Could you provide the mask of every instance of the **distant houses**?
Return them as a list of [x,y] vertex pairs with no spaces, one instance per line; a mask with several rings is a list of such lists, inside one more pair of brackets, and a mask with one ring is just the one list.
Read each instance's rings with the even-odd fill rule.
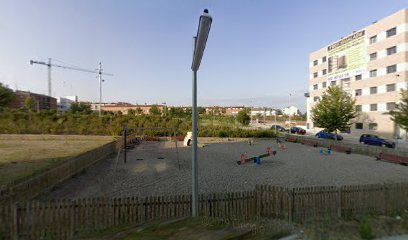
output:
[[[99,111],[99,107],[104,112],[120,113],[125,115],[130,113],[138,115],[142,114],[147,115],[151,113],[165,115],[172,112],[172,108],[175,112],[180,111],[187,113],[192,111],[190,106],[169,106],[165,104],[133,104],[125,102],[117,102],[109,103],[105,102],[100,104],[97,102],[90,102],[78,101],[78,96],[67,96],[54,98],[46,95],[34,93],[27,91],[20,91],[18,90],[14,92],[15,96],[14,100],[9,104],[9,108],[22,109],[26,108],[26,103],[27,98],[32,98],[34,105],[33,110],[56,110],[59,112],[64,112],[68,111],[73,103],[79,103],[90,106],[91,111]],[[255,116],[293,115],[299,115],[299,111],[297,107],[291,106],[283,109],[283,110],[275,108],[265,107],[226,106],[209,106],[205,107],[198,107],[198,112],[202,114],[224,116],[237,116],[240,111],[247,111],[250,116]]]

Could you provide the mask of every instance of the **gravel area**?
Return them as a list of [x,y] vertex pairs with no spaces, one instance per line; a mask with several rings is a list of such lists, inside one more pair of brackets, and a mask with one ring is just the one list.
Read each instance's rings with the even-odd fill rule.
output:
[[[287,150],[277,150],[277,143],[273,140],[255,140],[254,145],[248,145],[247,141],[233,142],[211,143],[198,149],[200,193],[213,193],[231,191],[241,191],[254,190],[255,184],[267,184],[291,187],[339,185],[352,185],[382,183],[408,182],[408,167],[376,160],[372,157],[334,152],[330,155],[320,155],[319,148],[292,143],[286,143]],[[116,164],[116,157],[99,162],[82,173],[73,177],[54,189],[50,192],[39,197],[41,199],[72,198],[94,197],[105,196],[109,197],[171,195],[191,193],[191,147],[178,147],[180,167],[178,167],[177,152],[175,148],[171,148],[169,142],[145,142],[128,152],[128,162],[124,165],[122,156]],[[241,166],[236,163],[240,158],[241,153],[251,156],[259,155],[266,152],[267,146],[277,151],[277,155],[263,158],[260,166],[251,162]]]

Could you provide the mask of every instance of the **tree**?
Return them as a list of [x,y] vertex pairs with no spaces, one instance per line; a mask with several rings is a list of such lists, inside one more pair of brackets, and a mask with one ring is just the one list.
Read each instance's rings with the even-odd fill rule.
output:
[[169,110],[169,115],[172,117],[184,117],[186,114],[183,109],[182,107],[171,107]]
[[35,109],[36,102],[35,101],[33,97],[27,97],[24,101],[24,105],[25,109],[26,109],[30,112],[34,111]]
[[161,112],[159,108],[155,105],[154,105],[149,109],[149,113],[153,115],[161,115]]
[[12,102],[14,100],[15,96],[12,90],[5,85],[4,86],[1,82],[0,84],[0,108],[5,107],[7,107],[11,101]]
[[90,105],[77,102],[72,102],[70,106],[70,110],[69,111],[74,114],[88,114],[92,113]]
[[395,109],[387,113],[391,115],[391,120],[395,122],[397,125],[406,130],[408,130],[408,90],[404,90],[406,91],[401,92],[401,101],[400,103],[396,105]]
[[197,107],[197,113],[200,114],[206,114],[206,109],[203,107]]
[[136,111],[133,109],[129,109],[127,113],[129,115],[133,115],[131,116],[135,115]]
[[135,111],[136,113],[136,114],[140,115],[143,114],[143,110],[139,107],[137,107]]
[[238,113],[237,118],[238,122],[245,126],[249,125],[250,121],[250,117],[245,110],[243,110]]
[[355,108],[355,100],[350,95],[343,91],[340,87],[336,86],[330,86],[327,90],[323,95],[321,100],[312,108],[311,112],[314,125],[318,127],[324,128],[331,132],[335,131],[337,134],[337,130],[344,131],[348,129],[351,125],[350,120],[354,119],[357,116]]

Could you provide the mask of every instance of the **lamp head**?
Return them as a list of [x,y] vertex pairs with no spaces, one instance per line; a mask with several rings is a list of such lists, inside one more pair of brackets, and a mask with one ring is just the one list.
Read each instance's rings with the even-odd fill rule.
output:
[[200,16],[198,29],[197,34],[196,38],[195,36],[194,51],[192,65],[191,69],[196,72],[199,68],[204,51],[208,37],[210,29],[212,22],[212,18],[210,14],[208,13],[208,9],[205,9],[202,15]]

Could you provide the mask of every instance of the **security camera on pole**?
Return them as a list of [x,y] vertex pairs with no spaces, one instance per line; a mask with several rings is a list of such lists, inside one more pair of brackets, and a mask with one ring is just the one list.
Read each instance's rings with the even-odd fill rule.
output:
[[197,146],[197,72],[199,68],[206,44],[212,22],[212,18],[209,14],[207,9],[205,9],[199,20],[199,24],[197,34],[197,36],[193,37],[193,59],[191,68],[193,72],[192,103],[192,145],[192,209],[192,216],[197,218],[198,214],[198,197],[199,191],[198,187]]

